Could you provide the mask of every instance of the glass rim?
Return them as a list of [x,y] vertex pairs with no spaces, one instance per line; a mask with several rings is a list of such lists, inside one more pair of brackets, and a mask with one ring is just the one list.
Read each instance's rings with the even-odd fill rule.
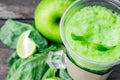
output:
[[[70,46],[67,41],[65,36],[63,27],[64,25],[64,21],[67,14],[72,7],[76,4],[82,0],[77,0],[75,1],[67,8],[63,14],[63,15],[60,22],[60,35],[63,42],[63,43],[67,49],[68,52],[71,52],[69,53],[74,55],[79,59],[80,59],[89,63],[101,65],[114,65],[112,66],[119,64],[120,63],[120,59],[118,60],[108,62],[104,62],[94,61],[81,56],[81,55],[75,52],[74,51]],[[102,1],[106,1],[110,3],[112,5],[116,4],[117,5],[116,3],[118,2],[115,0],[99,0]],[[120,9],[119,5],[117,8]]]

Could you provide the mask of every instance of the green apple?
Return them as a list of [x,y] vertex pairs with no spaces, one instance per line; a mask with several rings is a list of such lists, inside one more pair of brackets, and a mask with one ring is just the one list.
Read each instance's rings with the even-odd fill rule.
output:
[[58,42],[62,42],[60,35],[59,25],[62,15],[68,6],[74,1],[76,0],[42,0],[39,4],[37,8],[36,7],[35,16],[35,21],[36,29],[44,36],[48,39],[52,41]]

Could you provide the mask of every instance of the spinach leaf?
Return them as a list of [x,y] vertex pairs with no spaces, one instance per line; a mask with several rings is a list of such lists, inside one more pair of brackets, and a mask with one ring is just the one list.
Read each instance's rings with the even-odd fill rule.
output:
[[19,59],[19,56],[18,56],[16,51],[13,53],[12,54],[8,61],[8,67],[11,68],[14,63]]
[[14,21],[10,19],[8,19],[5,23],[0,30],[0,40],[5,44],[11,48],[15,49],[16,48],[16,44],[18,40],[18,38],[24,31],[29,30],[34,30],[34,29],[31,25],[16,21]]
[[[22,58],[17,59],[18,57],[17,58],[17,53],[15,52],[11,57],[9,62],[10,68],[10,70],[7,76],[6,80],[42,80],[55,78],[56,80],[56,77],[60,77],[59,76],[58,72],[57,74],[58,70],[59,69],[50,69],[47,63],[46,64],[46,59],[48,56],[49,51],[56,51],[60,49],[62,49],[65,47],[61,44],[57,44],[51,43],[49,46],[40,52],[40,54],[38,53],[35,54],[30,57],[25,59],[20,59]],[[61,72],[60,76],[61,74],[61,77],[60,78],[64,80],[66,80],[67,73]],[[70,80],[69,77],[68,80]]]
[[29,38],[34,41],[37,46],[37,51],[40,52],[45,49],[48,45],[48,44],[47,40],[40,35],[38,31],[34,30],[32,30],[29,35]]
[[46,52],[47,53],[50,51],[55,51],[62,50],[66,51],[66,50],[63,44],[57,43],[49,43],[48,47],[42,51],[40,52],[42,53]]
[[48,69],[49,68],[47,64],[46,65],[46,60],[47,54],[45,53],[43,54],[36,54],[26,59],[20,59],[15,62],[11,68],[9,72],[6,80],[41,80],[44,74]]
[[51,69],[49,68],[42,78],[41,80],[45,80],[47,78],[52,78],[56,76],[57,69]]
[[61,80],[74,80],[68,75],[70,74],[68,74],[66,69],[60,69],[59,74],[59,78],[60,76]]

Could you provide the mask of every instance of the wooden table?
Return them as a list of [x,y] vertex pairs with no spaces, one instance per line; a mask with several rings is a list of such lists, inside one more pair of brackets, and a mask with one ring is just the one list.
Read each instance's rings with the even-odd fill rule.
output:
[[[19,21],[30,23],[34,22],[33,21],[34,11],[36,7],[40,0],[0,0],[0,26],[4,24],[3,23],[7,20],[6,19],[10,18],[15,19]],[[7,61],[9,57],[13,51],[13,50],[9,48],[0,41],[0,80],[5,80],[8,70],[7,63]],[[107,80],[120,80],[120,65],[116,66],[114,70],[110,76],[109,76]]]

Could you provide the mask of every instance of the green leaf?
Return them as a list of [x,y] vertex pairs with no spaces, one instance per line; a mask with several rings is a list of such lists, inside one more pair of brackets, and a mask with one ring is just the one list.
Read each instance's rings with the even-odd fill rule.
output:
[[51,69],[49,68],[42,78],[41,80],[46,80],[44,79],[55,77],[56,75],[57,69]]
[[102,45],[99,45],[99,43],[96,47],[97,50],[101,51],[105,51],[110,50],[108,48]]
[[36,54],[26,59],[21,59],[17,60],[11,68],[9,72],[6,80],[41,80],[44,74],[48,69],[49,68],[46,62],[46,60],[47,54],[45,53],[43,54]]
[[[59,76],[58,72],[57,74],[58,70],[56,69],[50,69],[47,63],[46,64],[46,59],[48,56],[49,51],[56,51],[60,49],[64,49],[64,46],[61,44],[59,44],[51,43],[46,49],[42,51],[42,54],[37,53],[28,58],[24,59],[18,58],[20,59],[15,59],[18,57],[14,56],[15,54],[16,56],[16,51],[13,56],[12,54],[10,61],[11,61],[11,63],[10,70],[7,76],[6,80],[38,80],[53,79],[57,79],[59,80],[59,78],[55,78]],[[63,80],[65,80],[65,79],[64,75],[63,78],[62,76]]]
[[78,36],[72,33],[71,32],[71,36],[73,40],[84,41],[85,41],[87,40],[83,37],[85,36]]
[[111,49],[116,47],[117,46],[105,47],[104,45],[92,43],[93,48],[97,49],[95,50],[103,51],[107,51]]
[[48,47],[42,51],[41,50],[42,53],[46,52],[46,53],[50,51],[55,51],[62,50],[66,51],[66,49],[63,44],[57,43],[49,43]]
[[8,61],[8,67],[11,68],[14,63],[19,59],[19,56],[18,56],[16,51],[13,53],[12,54]]
[[116,47],[114,46],[109,48],[104,46],[104,45],[99,44],[95,43],[92,43],[88,41],[87,40],[84,36],[78,36],[72,33],[71,32],[71,36],[73,40],[79,41],[83,41],[84,42],[88,45],[92,44],[92,47],[97,50],[102,51],[106,51],[110,49]]
[[73,80],[67,72],[67,70],[65,69],[60,69],[59,74],[59,78],[60,76],[61,80]]
[[9,47],[15,49],[16,47],[17,42],[19,37],[24,31],[29,30],[34,30],[34,29],[31,25],[16,21],[14,21],[10,19],[8,19],[5,23],[0,30],[0,40]]
[[38,50],[36,51],[40,52],[45,49],[48,45],[48,44],[47,40],[40,35],[38,31],[34,30],[32,30],[29,35],[29,38],[34,41],[37,46]]

